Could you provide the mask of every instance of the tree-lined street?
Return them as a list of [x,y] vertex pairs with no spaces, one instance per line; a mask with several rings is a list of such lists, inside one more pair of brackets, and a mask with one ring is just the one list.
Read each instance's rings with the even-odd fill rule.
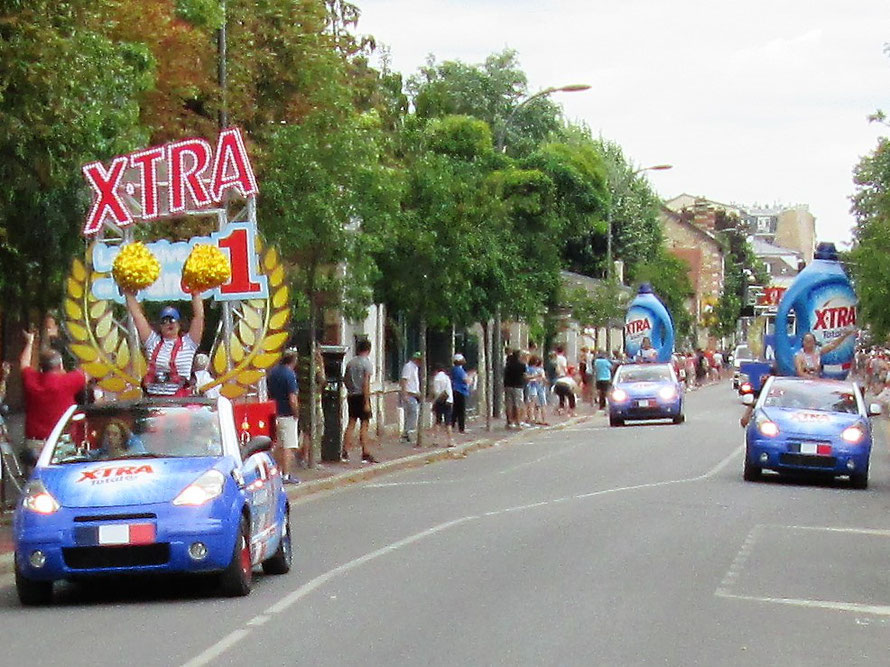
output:
[[529,432],[510,443],[459,459],[395,474],[294,504],[291,521],[298,547],[295,571],[286,577],[261,579],[250,598],[223,601],[200,584],[127,585],[99,584],[66,588],[55,607],[22,612],[8,581],[0,594],[0,620],[17,641],[6,648],[7,659],[72,664],[109,664],[137,654],[143,664],[485,664],[838,664],[880,663],[886,646],[890,596],[883,573],[890,549],[883,498],[890,484],[890,459],[883,436],[875,446],[869,491],[854,491],[842,480],[833,484],[768,480],[755,485],[741,481],[741,430],[732,425],[741,411],[735,395],[723,383],[688,395],[688,423],[608,428],[600,417],[565,430]]

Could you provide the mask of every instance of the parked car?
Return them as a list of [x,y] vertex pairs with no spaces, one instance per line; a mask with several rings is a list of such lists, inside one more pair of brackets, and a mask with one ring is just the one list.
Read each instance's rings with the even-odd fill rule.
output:
[[621,426],[627,420],[670,419],[678,424],[686,420],[683,410],[684,390],[671,363],[641,363],[637,364],[622,364],[616,371],[609,397],[609,418],[611,426]]
[[283,574],[291,568],[292,551],[288,504],[278,469],[270,455],[271,439],[259,436],[240,448],[231,403],[226,399],[182,398],[72,406],[57,424],[40,455],[14,516],[15,571],[18,596],[25,605],[51,602],[54,581],[111,574],[204,573],[218,575],[223,593],[234,597],[250,593],[254,566],[261,565],[266,573]]
[[734,350],[732,354],[732,360],[733,372],[732,385],[733,389],[738,390],[742,381],[740,377],[741,373],[740,367],[744,363],[756,361],[756,358],[750,350],[747,345],[739,345]]
[[872,440],[872,430],[869,417],[881,413],[880,406],[876,404],[866,407],[859,387],[853,382],[791,377],[769,377],[756,403],[752,395],[742,400],[753,408],[745,437],[744,480],[756,481],[765,469],[783,473],[809,473],[830,476],[848,476],[853,488],[867,488]]

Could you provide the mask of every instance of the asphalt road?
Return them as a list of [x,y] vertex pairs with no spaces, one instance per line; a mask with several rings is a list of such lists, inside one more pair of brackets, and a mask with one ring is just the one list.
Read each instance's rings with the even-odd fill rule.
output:
[[291,510],[298,548],[296,569],[284,577],[260,577],[248,599],[221,599],[203,582],[177,581],[63,587],[53,608],[21,609],[8,579],[0,580],[0,623],[4,664],[275,665],[789,665],[884,664],[890,632],[890,452],[882,439],[875,446],[869,490],[853,491],[844,480],[829,484],[775,481],[752,484],[741,481],[741,406],[725,384],[689,395],[686,424],[607,428],[602,420],[561,431],[531,432],[509,444],[473,453],[468,457],[403,472],[299,502]]

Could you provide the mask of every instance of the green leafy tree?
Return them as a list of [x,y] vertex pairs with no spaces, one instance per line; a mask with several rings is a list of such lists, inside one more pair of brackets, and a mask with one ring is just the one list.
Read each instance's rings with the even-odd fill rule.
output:
[[719,337],[728,336],[735,332],[746,296],[748,284],[767,286],[771,280],[764,264],[755,256],[753,249],[741,229],[743,225],[736,215],[719,211],[715,222],[716,234],[724,249],[724,285],[715,308],[715,321],[711,329],[712,334]]
[[693,318],[689,310],[687,301],[694,296],[694,291],[688,276],[689,266],[685,261],[670,254],[664,246],[659,246],[649,261],[640,265],[637,270],[637,278],[640,283],[650,283],[657,296],[661,299],[669,311],[674,321],[676,339],[679,341],[692,338],[694,323]]
[[850,254],[850,269],[855,281],[856,289],[860,302],[859,312],[862,322],[868,325],[875,340],[886,340],[890,334],[890,310],[887,306],[890,301],[890,262],[886,261],[890,253],[890,140],[885,137],[880,139],[874,151],[860,160],[854,172],[855,193],[853,197],[853,211],[858,222],[854,231],[855,244]]
[[0,278],[4,304],[18,304],[21,320],[27,320],[29,309],[44,311],[61,302],[61,284],[72,255],[81,245],[79,232],[89,203],[80,169],[84,162],[112,157],[144,143],[147,137],[139,124],[138,97],[152,84],[153,62],[149,49],[138,43],[114,43],[97,29],[109,3],[92,0],[30,0],[26,2],[6,2],[0,10],[0,177],[4,185],[0,197]]

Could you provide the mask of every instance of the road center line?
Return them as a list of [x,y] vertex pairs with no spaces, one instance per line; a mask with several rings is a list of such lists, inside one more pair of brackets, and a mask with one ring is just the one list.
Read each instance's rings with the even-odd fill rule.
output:
[[621,487],[512,507],[477,515],[470,515],[436,525],[430,528],[392,543],[354,559],[316,577],[285,596],[268,608],[262,614],[247,622],[246,626],[230,633],[221,640],[185,664],[184,667],[200,667],[207,664],[236,644],[249,636],[252,628],[258,625],[255,621],[265,615],[280,614],[325,584],[339,576],[357,568],[366,563],[459,525],[487,517],[498,516],[506,513],[523,511],[551,505],[571,499],[575,500],[622,492],[654,488],[658,487],[704,480],[720,472],[744,449],[740,446],[709,471],[699,476],[653,483]]

